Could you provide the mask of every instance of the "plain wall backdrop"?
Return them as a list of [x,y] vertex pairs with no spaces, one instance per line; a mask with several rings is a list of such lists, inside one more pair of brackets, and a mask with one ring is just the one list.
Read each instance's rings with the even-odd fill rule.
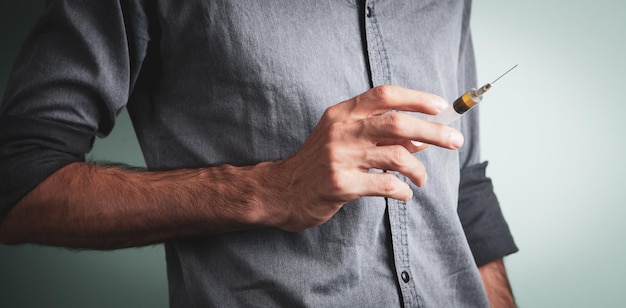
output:
[[[521,252],[504,259],[519,307],[626,307],[625,263],[626,204],[626,138],[622,135],[626,130],[622,118],[626,113],[626,100],[622,94],[626,87],[626,2],[619,0],[580,1],[556,0],[548,1],[474,0],[472,23],[480,83],[489,82],[516,63],[520,66],[497,83],[481,104],[483,158],[490,161],[488,175],[492,178],[505,214]],[[78,251],[32,245],[0,246],[0,307],[168,307],[168,301],[164,254],[161,245],[108,252]],[[0,84],[3,91],[10,67],[27,32],[42,11],[43,1],[0,2]],[[123,162],[139,166],[144,164],[128,117],[124,112],[110,138],[97,141],[90,158]]]

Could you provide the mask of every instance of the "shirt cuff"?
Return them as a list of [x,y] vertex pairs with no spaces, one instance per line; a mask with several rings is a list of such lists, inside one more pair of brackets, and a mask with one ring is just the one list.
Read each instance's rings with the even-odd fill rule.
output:
[[73,162],[84,161],[84,153],[88,153],[92,146],[93,134],[85,130],[76,129],[59,122],[37,118],[30,118],[18,116],[2,116],[0,120],[0,176],[0,218],[4,216],[22,197],[57,170]]
[[492,181],[486,175],[487,162],[472,165],[462,169],[461,174],[459,193],[458,213],[468,242],[477,266],[481,266],[510,254],[518,251],[508,226],[502,214],[499,203],[493,189]]

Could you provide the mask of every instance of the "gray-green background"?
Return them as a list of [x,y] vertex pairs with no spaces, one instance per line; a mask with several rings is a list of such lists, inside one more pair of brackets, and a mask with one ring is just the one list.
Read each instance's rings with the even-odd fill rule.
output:
[[[520,66],[488,92],[482,107],[483,158],[490,160],[489,174],[494,180],[497,194],[521,251],[505,260],[518,303],[522,307],[625,307],[626,275],[624,236],[626,232],[624,201],[626,197],[626,139],[622,134],[626,132],[622,119],[626,112],[626,101],[620,93],[626,89],[626,2],[619,0],[578,1],[558,0],[546,1],[474,0],[473,25],[480,82],[488,82],[516,63]],[[106,252],[76,251],[30,245],[11,247],[0,245],[0,307],[166,307],[168,297],[162,246]],[[0,2],[0,84],[3,90],[11,64],[26,33],[42,10],[41,1]],[[97,141],[92,158],[144,165],[127,115],[123,114],[110,138]]]

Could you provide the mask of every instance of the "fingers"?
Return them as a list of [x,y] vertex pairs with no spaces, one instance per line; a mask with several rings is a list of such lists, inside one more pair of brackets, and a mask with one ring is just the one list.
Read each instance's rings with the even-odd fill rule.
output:
[[363,177],[363,181],[368,182],[361,187],[369,189],[362,192],[361,195],[366,196],[382,196],[394,199],[407,201],[412,197],[413,193],[408,184],[402,181],[394,175],[389,173],[370,173]]
[[340,177],[336,177],[341,179],[336,182],[336,186],[332,186],[331,190],[334,191],[333,195],[342,196],[338,199],[345,200],[350,200],[366,196],[374,196],[385,197],[400,200],[409,200],[412,196],[412,191],[409,185],[400,179],[395,175],[391,173],[346,172]]
[[[432,144],[451,149],[459,149],[463,143],[463,137],[460,132],[447,126],[419,119],[401,112],[388,112],[393,110],[400,111],[417,112],[434,115],[447,108],[448,104],[439,96],[429,93],[399,87],[391,85],[383,85],[374,88],[350,100],[343,102],[328,109],[326,115],[330,122],[361,121],[356,129],[361,132],[369,135],[370,141],[376,144],[389,144],[389,140],[394,140],[404,145],[412,140],[428,144]],[[413,152],[425,148],[419,144],[405,147]]]
[[426,171],[424,165],[402,146],[396,146],[377,147],[369,151],[368,152],[364,162],[368,166],[368,169],[373,168],[396,171],[406,176],[414,183],[421,188],[425,184],[427,177]]
[[349,101],[345,102],[347,106],[354,115],[366,118],[375,115],[379,115],[394,110],[417,112],[428,114],[436,114],[447,107],[447,102],[440,97],[434,94],[403,88],[391,85],[382,85],[371,89]]
[[[431,144],[450,149],[458,149],[463,146],[464,140],[463,135],[458,131],[448,126],[424,120],[399,112],[394,112],[368,118],[361,121],[361,129],[370,137],[372,141],[378,144],[389,144],[388,140],[414,140],[419,142]],[[413,143],[414,147],[422,148],[421,144]]]

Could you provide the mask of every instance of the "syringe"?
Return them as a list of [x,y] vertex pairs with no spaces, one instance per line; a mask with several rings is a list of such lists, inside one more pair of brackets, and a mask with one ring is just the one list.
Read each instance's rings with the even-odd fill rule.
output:
[[452,104],[435,116],[430,119],[431,121],[447,125],[460,117],[475,106],[482,101],[482,95],[486,93],[492,86],[496,82],[512,70],[517,67],[517,64],[511,68],[490,83],[488,83],[477,89],[475,88],[470,89],[458,98]]

